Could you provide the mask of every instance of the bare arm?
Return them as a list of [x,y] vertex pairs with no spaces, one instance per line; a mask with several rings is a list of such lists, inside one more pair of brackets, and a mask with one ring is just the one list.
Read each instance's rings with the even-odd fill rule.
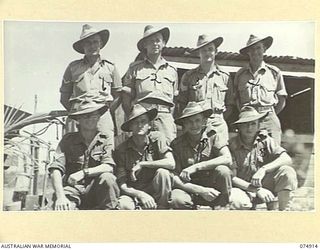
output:
[[156,169],[158,168],[162,168],[170,170],[173,170],[175,167],[175,161],[172,153],[170,152],[168,152],[164,154],[164,159],[157,160],[153,161],[144,161],[140,162],[141,167],[152,168]]
[[283,110],[286,104],[286,97],[284,96],[280,96],[282,95],[278,96],[278,102],[276,106],[275,107],[275,113],[278,114]]

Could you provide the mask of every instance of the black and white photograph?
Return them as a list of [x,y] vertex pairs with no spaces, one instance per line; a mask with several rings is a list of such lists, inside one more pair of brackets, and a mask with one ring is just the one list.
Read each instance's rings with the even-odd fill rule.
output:
[[201,22],[146,22],[41,21],[7,20],[3,22],[4,103],[3,138],[3,211],[42,211],[107,210],[163,210],[206,210],[214,213],[223,210],[230,214],[243,211],[266,212],[315,211],[314,147],[315,81],[315,21]]

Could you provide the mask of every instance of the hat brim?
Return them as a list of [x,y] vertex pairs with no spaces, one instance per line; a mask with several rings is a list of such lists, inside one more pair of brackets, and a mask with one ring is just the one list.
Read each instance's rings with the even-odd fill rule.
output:
[[259,120],[265,117],[270,113],[268,112],[264,113],[263,113],[256,116],[247,117],[241,118],[236,121],[233,123],[234,125],[238,124],[245,123],[253,121]]
[[268,37],[258,40],[255,42],[239,50],[240,54],[247,55],[248,49],[252,46],[260,42],[262,42],[264,44],[265,48],[265,50],[269,49],[271,46],[273,42],[273,38],[270,36],[269,35]]
[[205,117],[208,118],[212,115],[213,111],[211,108],[208,108],[206,109],[201,112],[192,112],[188,114],[182,116],[175,120],[175,124],[180,125],[182,126],[183,124],[184,119],[185,119],[192,116],[199,114],[204,114]]
[[121,129],[125,132],[131,132],[130,125],[133,120],[138,117],[144,114],[147,114],[149,118],[150,121],[154,120],[156,117],[158,113],[158,111],[154,108],[149,110],[148,110],[145,112],[133,117],[127,121],[122,124]]
[[100,115],[102,115],[108,110],[109,106],[106,104],[102,105],[97,106],[99,107],[90,108],[76,112],[69,114],[68,117],[72,119],[77,120],[79,117],[80,116],[84,114],[88,114],[93,112],[95,111],[99,111]]
[[85,53],[83,47],[82,43],[84,40],[97,34],[101,37],[101,45],[100,49],[102,49],[107,43],[109,39],[110,34],[109,30],[106,29],[92,34],[86,37],[79,40],[73,44],[73,49],[75,50],[79,53],[83,54]]
[[206,46],[212,43],[214,44],[216,49],[222,44],[223,40],[223,38],[221,37],[217,37],[219,38],[216,38],[213,40],[207,42],[203,44],[202,44],[196,48],[193,49],[189,52],[193,53]]
[[169,28],[165,27],[166,28],[163,28],[152,33],[151,33],[148,35],[142,38],[138,41],[137,46],[138,50],[142,52],[144,49],[144,41],[151,36],[158,33],[161,33],[163,37],[163,39],[165,42],[166,44],[168,41],[170,36],[170,32]]

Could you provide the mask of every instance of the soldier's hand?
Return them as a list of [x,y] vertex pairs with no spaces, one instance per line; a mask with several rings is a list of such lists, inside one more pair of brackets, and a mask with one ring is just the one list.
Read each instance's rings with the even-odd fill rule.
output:
[[78,171],[70,175],[67,181],[69,185],[74,186],[85,177],[83,171],[81,170],[82,171]]
[[259,188],[257,192],[257,197],[261,199],[263,202],[267,203],[273,201],[275,197],[274,197],[273,193],[269,190],[264,188]]
[[65,197],[61,197],[56,200],[54,210],[71,210],[71,202]]
[[157,207],[157,205],[153,197],[148,194],[144,192],[142,192],[139,196],[138,198],[141,203],[143,207],[143,208],[150,209],[156,209]]
[[191,180],[191,174],[195,173],[195,171],[193,167],[194,166],[190,166],[190,167],[183,169],[181,173],[180,174],[180,178],[185,182],[190,182]]
[[251,180],[251,184],[256,187],[261,187],[262,185],[262,181],[266,173],[266,172],[264,168],[260,168],[253,176]]
[[221,193],[217,190],[213,188],[205,187],[204,187],[202,192],[199,195],[204,199],[209,202],[210,202],[217,198],[220,194]]
[[131,179],[133,182],[137,181],[137,177],[138,173],[142,170],[142,166],[138,163],[132,168],[131,173]]

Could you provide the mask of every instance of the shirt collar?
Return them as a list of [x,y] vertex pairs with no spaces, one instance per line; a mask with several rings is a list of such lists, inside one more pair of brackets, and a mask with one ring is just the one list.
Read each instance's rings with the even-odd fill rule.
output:
[[[220,75],[220,69],[218,65],[216,64],[214,64],[214,68],[213,69],[208,76],[209,77],[215,74]],[[199,73],[206,75],[207,75],[203,70],[203,69],[200,64],[196,69]]]
[[[168,62],[162,57],[160,57],[160,61],[159,66],[160,64],[159,68],[163,67],[167,67],[168,66]],[[151,62],[147,56],[145,56],[144,59],[144,61],[148,63],[154,67],[155,68],[156,68],[152,62]]]
[[[256,72],[262,71],[260,70],[266,71],[266,67],[267,68],[265,63],[263,60],[260,66]],[[253,73],[251,69],[249,62],[246,67],[247,71],[248,70],[252,75]]]

